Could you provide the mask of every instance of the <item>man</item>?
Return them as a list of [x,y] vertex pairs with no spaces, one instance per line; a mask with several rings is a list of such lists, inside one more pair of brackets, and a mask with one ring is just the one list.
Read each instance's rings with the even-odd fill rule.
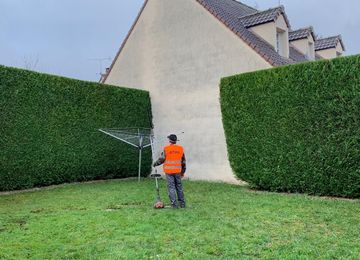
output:
[[[183,178],[186,171],[186,161],[183,147],[177,144],[177,135],[172,134],[167,137],[169,140],[169,145],[165,146],[160,158],[152,165],[155,167],[163,164],[163,169],[167,179],[168,187],[168,192],[172,208],[178,208],[178,201],[181,208],[185,208],[185,200],[182,185],[181,179]],[[175,198],[177,194],[177,199]]]

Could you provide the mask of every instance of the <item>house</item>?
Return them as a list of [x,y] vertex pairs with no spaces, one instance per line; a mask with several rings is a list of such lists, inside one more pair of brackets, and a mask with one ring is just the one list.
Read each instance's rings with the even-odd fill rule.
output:
[[[289,20],[282,6],[263,11],[258,10],[239,2],[232,0],[146,0],[140,12],[107,73],[102,79],[102,83],[148,90],[151,97],[154,127],[158,152],[166,142],[166,136],[170,133],[186,132],[180,138],[186,150],[189,179],[236,182],[229,163],[220,107],[219,96],[219,81],[222,77],[322,58],[331,57],[322,50],[328,50],[331,44],[318,44],[312,27],[296,30],[291,29]],[[340,54],[343,48],[342,41],[338,41],[335,50]]]

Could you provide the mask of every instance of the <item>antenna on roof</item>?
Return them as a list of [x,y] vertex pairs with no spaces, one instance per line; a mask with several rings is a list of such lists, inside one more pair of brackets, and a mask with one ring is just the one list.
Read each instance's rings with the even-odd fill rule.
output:
[[99,73],[96,74],[99,74],[101,77],[103,74],[103,62],[106,61],[111,61],[111,58],[109,57],[105,58],[91,58],[88,60],[97,61],[99,65]]

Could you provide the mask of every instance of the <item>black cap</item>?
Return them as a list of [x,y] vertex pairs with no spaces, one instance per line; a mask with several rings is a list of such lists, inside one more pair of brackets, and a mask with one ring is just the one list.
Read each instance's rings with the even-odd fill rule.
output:
[[172,142],[177,142],[177,136],[174,134],[170,134],[170,135],[166,137]]

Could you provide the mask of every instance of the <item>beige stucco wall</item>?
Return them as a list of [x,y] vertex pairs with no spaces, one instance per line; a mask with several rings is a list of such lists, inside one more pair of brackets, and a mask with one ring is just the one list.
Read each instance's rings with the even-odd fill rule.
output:
[[[315,58],[314,40],[312,36],[308,36],[307,38],[293,41],[291,41],[291,45],[292,44],[300,51],[305,55],[307,55],[310,59],[314,60]],[[309,48],[309,43],[312,43],[312,48],[310,51]],[[309,56],[310,54],[310,58]]]
[[342,54],[343,54],[344,51],[343,51],[341,43],[339,42],[336,47],[337,48],[331,48],[323,50],[317,51],[316,53],[325,59],[332,59],[338,57],[337,55],[337,51],[338,52]]
[[221,77],[261,69],[270,68],[270,65],[246,44],[194,0],[150,0],[147,5],[135,28],[105,83],[149,90],[151,97],[156,138],[158,142],[156,146],[158,153],[167,141],[166,136],[170,133],[178,133],[184,130],[185,134],[179,136],[180,142],[185,148],[188,166],[187,175],[191,179],[232,182],[236,181],[229,164],[219,100],[219,82]]

